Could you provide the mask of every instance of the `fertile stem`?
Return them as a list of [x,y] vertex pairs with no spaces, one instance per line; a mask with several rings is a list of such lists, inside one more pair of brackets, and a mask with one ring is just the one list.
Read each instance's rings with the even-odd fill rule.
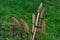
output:
[[13,20],[16,24],[20,32],[21,39],[24,40],[23,34],[21,28],[20,30],[20,25],[18,21],[15,17],[12,17]]
[[26,40],[28,40],[28,38],[29,28],[26,22],[22,19],[20,19],[20,20],[23,25],[26,32]]
[[42,35],[41,40],[43,40],[44,36],[45,28],[46,25],[45,21],[43,21],[42,26]]

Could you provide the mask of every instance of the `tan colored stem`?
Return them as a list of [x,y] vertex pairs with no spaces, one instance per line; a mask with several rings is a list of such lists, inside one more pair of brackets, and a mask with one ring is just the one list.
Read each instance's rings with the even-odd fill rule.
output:
[[45,11],[47,9],[43,8],[42,12],[41,10],[40,18],[42,19]]
[[35,21],[35,14],[32,14],[32,22],[34,25]]
[[43,21],[42,26],[42,32],[44,35],[45,29],[46,24],[45,21]]
[[38,10],[38,13],[40,13],[43,5],[43,3],[40,3]]
[[18,27],[19,29],[20,27],[20,25],[18,21],[15,17],[12,17],[13,21],[15,22]]
[[35,14],[33,14],[32,17],[32,33],[34,29],[35,18]]

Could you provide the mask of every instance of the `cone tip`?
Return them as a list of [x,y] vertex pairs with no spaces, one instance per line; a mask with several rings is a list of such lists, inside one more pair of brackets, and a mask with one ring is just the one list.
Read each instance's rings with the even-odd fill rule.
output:
[[43,4],[42,1],[39,6],[39,8],[41,8]]

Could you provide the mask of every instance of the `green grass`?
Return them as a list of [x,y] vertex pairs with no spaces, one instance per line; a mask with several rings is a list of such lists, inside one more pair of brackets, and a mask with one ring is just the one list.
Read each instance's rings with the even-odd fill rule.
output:
[[[30,31],[29,34],[31,33],[31,29],[32,29],[32,24],[31,24],[32,23],[32,15],[34,13],[37,15],[37,10],[40,3],[41,2],[41,0],[30,0],[30,1],[29,0],[0,0],[0,24],[4,24],[4,25],[7,25],[7,23],[11,22],[11,23],[14,23],[12,19],[11,16],[15,16],[17,19],[20,20],[20,18],[24,19],[27,23],[29,25],[29,28],[30,30],[29,31]],[[46,21],[46,32],[45,32],[44,40],[60,40],[60,0],[55,0],[55,1],[49,0],[49,1],[47,0],[46,2],[45,0],[42,0],[43,3],[44,3],[44,7],[46,7],[46,11],[44,15],[44,20]],[[14,37],[15,38],[15,40],[20,40],[20,36],[17,35]],[[23,29],[22,24],[21,27]],[[24,33],[25,34],[25,31],[23,30]],[[0,37],[2,34],[0,34]],[[7,40],[10,40],[7,38]],[[2,32],[4,34],[4,32]],[[1,32],[0,32],[1,33]],[[30,36],[30,35],[29,35]]]

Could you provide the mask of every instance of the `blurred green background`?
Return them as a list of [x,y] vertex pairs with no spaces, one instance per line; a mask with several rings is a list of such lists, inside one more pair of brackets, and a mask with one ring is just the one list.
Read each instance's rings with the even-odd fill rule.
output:
[[[9,23],[14,23],[12,19],[11,16],[15,16],[17,19],[20,20],[20,18],[24,19],[27,23],[29,25],[29,28],[30,30],[29,30],[30,32],[29,33],[31,33],[31,29],[32,29],[32,14],[35,13],[35,15],[37,15],[37,11],[40,3],[41,2],[44,4],[44,6],[46,8],[46,11],[44,15],[44,20],[46,21],[46,30],[45,30],[46,32],[45,32],[44,40],[60,40],[60,0],[0,0],[0,25],[3,24],[2,26],[0,26],[0,29],[2,27],[2,28],[6,28]],[[5,32],[3,30],[2,31],[0,30],[0,40],[1,40],[2,37],[2,40],[5,40],[3,38],[6,38],[6,40],[21,40],[19,35],[15,35],[13,39],[11,36],[10,37],[5,37]],[[23,31],[25,36],[27,36],[25,35],[25,31],[23,29],[22,25],[21,25],[21,28]],[[39,36],[39,38],[42,38]],[[19,21],[20,22],[20,21]],[[40,34],[39,35],[40,35]],[[30,35],[29,35],[30,36]]]

